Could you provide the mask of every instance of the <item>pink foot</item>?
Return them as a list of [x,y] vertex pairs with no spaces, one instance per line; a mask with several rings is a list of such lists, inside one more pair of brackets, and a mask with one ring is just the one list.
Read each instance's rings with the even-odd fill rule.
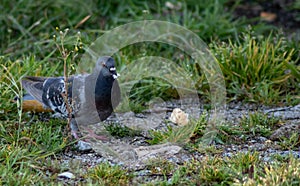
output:
[[103,141],[108,141],[108,138],[105,136],[95,134],[93,130],[88,128],[85,128],[85,132],[86,131],[89,133],[84,136],[85,140],[89,141],[89,142],[91,141],[87,138],[91,138]]

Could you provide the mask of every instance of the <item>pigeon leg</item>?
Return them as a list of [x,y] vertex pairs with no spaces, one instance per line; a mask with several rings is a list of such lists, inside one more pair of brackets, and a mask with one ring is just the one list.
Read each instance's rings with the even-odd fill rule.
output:
[[87,152],[92,150],[92,147],[90,143],[88,142],[86,142],[80,139],[79,134],[81,137],[81,134],[80,134],[76,120],[73,117],[70,122],[71,133],[73,137],[77,140],[78,140],[78,141],[76,146],[78,150],[83,152]]
[[[88,134],[84,135],[84,139],[87,141],[91,141],[89,140],[90,138],[99,140],[106,141],[108,140],[106,136],[102,135],[99,135],[95,134],[95,132],[91,129],[87,127],[84,127],[83,130],[84,132],[88,132],[86,133]],[[82,136],[79,130],[76,120],[73,118],[72,117],[70,124],[71,132],[72,136],[76,139],[80,139],[81,135]]]
[[78,133],[79,134],[80,134],[79,131],[79,129],[76,121],[73,117],[70,122],[70,127],[72,136],[77,140],[79,139]]
[[98,140],[107,141],[108,141],[108,138],[107,137],[103,135],[99,135],[95,134],[93,130],[89,128],[86,127],[85,130],[86,131],[89,133],[86,135],[85,134],[86,138],[93,138]]

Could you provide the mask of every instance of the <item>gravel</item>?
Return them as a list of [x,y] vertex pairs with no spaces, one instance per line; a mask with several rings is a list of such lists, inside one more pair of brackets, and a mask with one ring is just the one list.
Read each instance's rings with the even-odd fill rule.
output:
[[[188,102],[175,105],[173,101],[172,103],[164,103],[167,109],[158,108],[164,111],[153,116],[151,112],[143,113],[143,118],[141,115],[135,116],[132,112],[117,114],[108,119],[108,123],[113,121],[127,126],[126,122],[130,123],[129,127],[143,126],[137,123],[146,121],[146,127],[142,127],[143,132],[141,136],[132,137],[117,139],[112,136],[108,142],[92,142],[93,151],[89,152],[79,152],[75,150],[71,150],[63,153],[58,156],[62,163],[67,164],[74,160],[80,161],[84,171],[103,162],[108,162],[115,166],[117,164],[134,171],[141,177],[150,173],[145,169],[145,162],[152,158],[163,158],[172,163],[180,165],[187,161],[189,161],[193,158],[200,159],[208,155],[215,156],[211,153],[189,152],[181,146],[167,143],[161,146],[149,146],[145,141],[148,137],[147,130],[155,128],[159,130],[166,128],[166,124],[165,120],[169,117],[173,108],[178,107],[187,112],[192,111],[200,113],[205,112],[203,104],[189,107]],[[226,121],[235,125],[238,123],[241,118],[258,111],[266,114],[270,116],[275,116],[280,118],[282,126],[273,132],[270,138],[257,135],[249,137],[247,135],[244,141],[236,144],[214,144],[215,148],[221,152],[216,154],[224,158],[231,157],[239,153],[257,152],[263,162],[272,162],[274,155],[287,156],[291,154],[296,158],[300,158],[300,150],[281,150],[278,145],[280,137],[285,136],[289,136],[291,132],[298,132],[300,135],[300,111],[300,105],[289,107],[275,107],[261,106],[253,104],[246,104],[239,102],[233,102],[227,105],[226,112],[222,112],[225,116]],[[136,151],[142,148],[144,150],[141,155]],[[175,125],[168,122],[169,125],[176,127]],[[290,127],[291,130],[286,130]],[[112,150],[114,153],[109,152]]]

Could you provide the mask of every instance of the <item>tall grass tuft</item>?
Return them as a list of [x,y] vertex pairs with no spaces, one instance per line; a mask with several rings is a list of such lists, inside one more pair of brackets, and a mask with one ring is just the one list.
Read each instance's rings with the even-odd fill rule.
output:
[[249,34],[243,34],[242,43],[233,42],[230,39],[228,43],[223,42],[212,46],[214,53],[219,61],[219,63],[224,74],[227,87],[228,95],[234,99],[245,99],[252,102],[258,102],[266,104],[282,103],[284,99],[281,100],[283,95],[294,95],[298,93],[292,90],[297,86],[294,81],[294,77],[290,69],[295,62],[292,57],[295,52],[293,48],[289,49],[286,47],[284,39],[280,38],[275,38],[270,35],[267,37],[260,36],[256,37]]

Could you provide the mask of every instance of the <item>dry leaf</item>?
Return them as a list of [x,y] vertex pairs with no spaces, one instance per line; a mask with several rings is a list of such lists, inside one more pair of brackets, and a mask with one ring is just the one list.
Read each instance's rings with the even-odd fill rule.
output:
[[278,16],[274,13],[266,12],[261,12],[260,15],[261,19],[265,20],[266,21],[270,22],[274,21],[277,17]]

